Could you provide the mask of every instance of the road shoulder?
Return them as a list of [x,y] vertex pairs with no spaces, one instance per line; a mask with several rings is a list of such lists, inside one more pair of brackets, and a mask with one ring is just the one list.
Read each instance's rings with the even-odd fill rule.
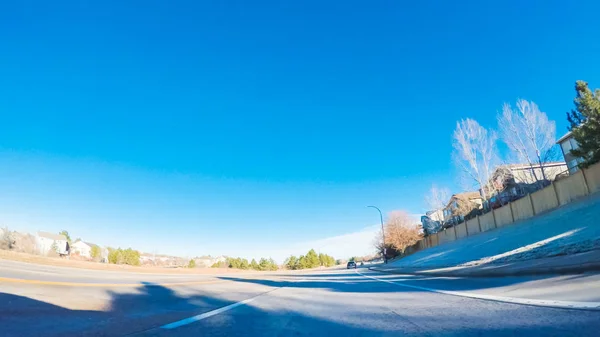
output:
[[589,272],[600,271],[600,249],[577,254],[507,263],[494,263],[482,264],[474,266],[448,266],[417,268],[403,267],[399,267],[391,265],[379,265],[368,268],[374,271],[387,273],[438,276],[490,277],[519,276],[579,274]]

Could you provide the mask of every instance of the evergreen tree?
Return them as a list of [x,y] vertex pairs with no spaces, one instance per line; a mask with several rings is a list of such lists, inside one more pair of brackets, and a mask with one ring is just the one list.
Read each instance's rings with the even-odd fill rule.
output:
[[318,256],[314,249],[312,249],[307,253],[306,258],[306,263],[307,267],[305,268],[315,268],[319,266],[320,265],[320,261]]
[[259,262],[259,270],[264,271],[270,270],[270,261],[265,258],[261,258]]
[[304,269],[309,268],[307,262],[307,260],[304,255],[302,255],[298,258],[297,267],[298,265],[297,269]]
[[64,235],[66,237],[67,241],[69,244],[70,246],[71,242],[71,238],[68,232],[69,231],[63,230],[58,233],[60,235]]
[[298,259],[293,255],[286,259],[286,260],[284,263],[285,267],[290,270],[294,270],[298,269]]
[[326,255],[322,253],[321,252],[318,256],[320,262],[320,266],[325,266],[326,260]]
[[249,269],[250,265],[247,259],[243,258],[245,259],[241,259],[240,266],[239,268],[242,269],[246,270]]
[[593,93],[589,88],[587,82],[583,81],[577,81],[575,87],[578,96],[574,99],[575,109],[567,113],[567,117],[570,124],[569,129],[572,133],[573,137],[578,144],[579,148],[571,150],[572,154],[585,160],[579,165],[583,168],[600,161],[600,90],[598,89]]
[[90,253],[92,258],[96,260],[101,258],[101,250],[99,246],[95,245],[92,245]]
[[326,254],[320,253],[319,255],[320,265],[326,267],[330,267],[334,265],[335,265],[335,260],[333,257]]
[[269,261],[269,270],[273,271],[277,271],[279,268],[277,264],[274,259],[270,258]]
[[252,259],[250,264],[250,268],[254,270],[259,270],[259,266],[255,259]]

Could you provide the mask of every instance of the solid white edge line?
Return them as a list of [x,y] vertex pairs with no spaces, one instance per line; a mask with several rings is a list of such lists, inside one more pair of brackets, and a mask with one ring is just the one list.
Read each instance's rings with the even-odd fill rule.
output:
[[463,297],[509,303],[535,306],[568,309],[591,310],[600,310],[600,302],[585,302],[573,301],[551,300],[531,299],[499,296],[464,292],[443,290],[418,286],[395,282],[363,274],[357,271],[355,272],[361,275],[361,276],[383,282],[405,287],[431,292]]
[[196,322],[230,310],[235,308],[249,303],[253,301],[259,297],[267,294],[273,291],[282,288],[279,288],[260,294],[248,299],[238,302],[204,313],[177,321],[172,323],[167,324],[160,327],[162,329],[173,329]]

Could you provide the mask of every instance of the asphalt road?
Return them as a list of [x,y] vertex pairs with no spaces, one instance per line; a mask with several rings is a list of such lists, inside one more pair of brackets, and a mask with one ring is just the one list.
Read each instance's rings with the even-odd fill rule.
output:
[[[0,262],[0,309],[0,336],[7,336],[239,336],[544,336],[597,336],[600,329],[600,310],[582,310],[534,306],[514,303],[528,298],[538,305],[578,305],[600,306],[600,274],[530,278],[519,277],[486,279],[440,278],[382,274],[365,269],[324,271],[320,272],[214,276],[149,275],[113,272],[92,272],[53,267],[44,267]],[[39,267],[44,273],[35,274]]]

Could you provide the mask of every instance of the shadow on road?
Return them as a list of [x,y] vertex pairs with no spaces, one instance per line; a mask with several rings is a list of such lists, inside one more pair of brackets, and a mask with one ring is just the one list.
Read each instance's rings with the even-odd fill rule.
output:
[[[281,275],[281,279],[257,279],[223,276],[219,279],[235,282],[258,284],[272,287],[305,288],[325,289],[334,292],[362,293],[395,292],[418,292],[423,291],[413,288],[399,286],[404,284],[442,290],[461,291],[470,291],[517,285],[532,281],[538,281],[554,277],[550,275],[531,277],[476,278],[443,277],[411,275],[377,274],[377,278],[395,282],[400,285],[395,286],[375,280],[351,272],[347,274],[322,274],[316,273],[312,274],[286,275]],[[367,269],[361,272],[369,272]]]
[[[440,295],[415,295],[420,290],[404,288],[363,278],[353,272],[339,274],[322,274],[286,275],[290,280],[249,279],[229,277],[222,277],[232,289],[221,294],[208,292],[205,287],[178,287],[173,289],[150,283],[143,283],[134,291],[109,290],[110,304],[102,310],[71,310],[55,304],[7,293],[0,293],[0,335],[4,337],[20,336],[122,336],[131,334],[145,336],[330,336],[391,336],[395,335],[434,336],[516,335],[536,336],[545,335],[587,335],[588,325],[599,322],[597,312],[581,315],[565,310],[536,308],[513,305],[498,305],[490,302],[476,305],[483,310],[467,310],[471,300]],[[268,295],[254,302],[174,330],[161,330],[159,326],[223,307],[253,296],[246,293],[238,299],[226,299],[227,295],[252,283],[254,295],[277,288],[293,288],[301,294],[286,295],[293,289],[278,289],[279,297]],[[365,296],[364,303],[359,305],[355,302],[343,302],[344,297],[336,297],[326,301],[312,290],[321,289],[328,293],[350,293],[357,296]],[[56,287],[55,294],[58,298],[76,295],[70,289]],[[536,317],[549,313],[558,319],[533,321],[523,313]],[[395,302],[393,308],[385,299],[393,295],[405,300]]]
[[[157,327],[165,323],[178,320],[230,304],[230,301],[207,295],[200,291],[189,296],[181,296],[172,289],[146,282],[142,284],[137,288],[124,291],[106,290],[104,294],[110,297],[109,304],[104,308],[96,310],[70,310],[60,305],[48,303],[23,296],[0,292],[0,336],[4,337],[13,336],[63,336],[67,335],[76,336],[120,336]],[[60,298],[64,298],[65,303],[70,302],[73,290],[68,288],[57,287],[53,288],[54,294],[59,300],[54,299],[53,302],[61,303]],[[79,300],[85,301],[85,297]]]

